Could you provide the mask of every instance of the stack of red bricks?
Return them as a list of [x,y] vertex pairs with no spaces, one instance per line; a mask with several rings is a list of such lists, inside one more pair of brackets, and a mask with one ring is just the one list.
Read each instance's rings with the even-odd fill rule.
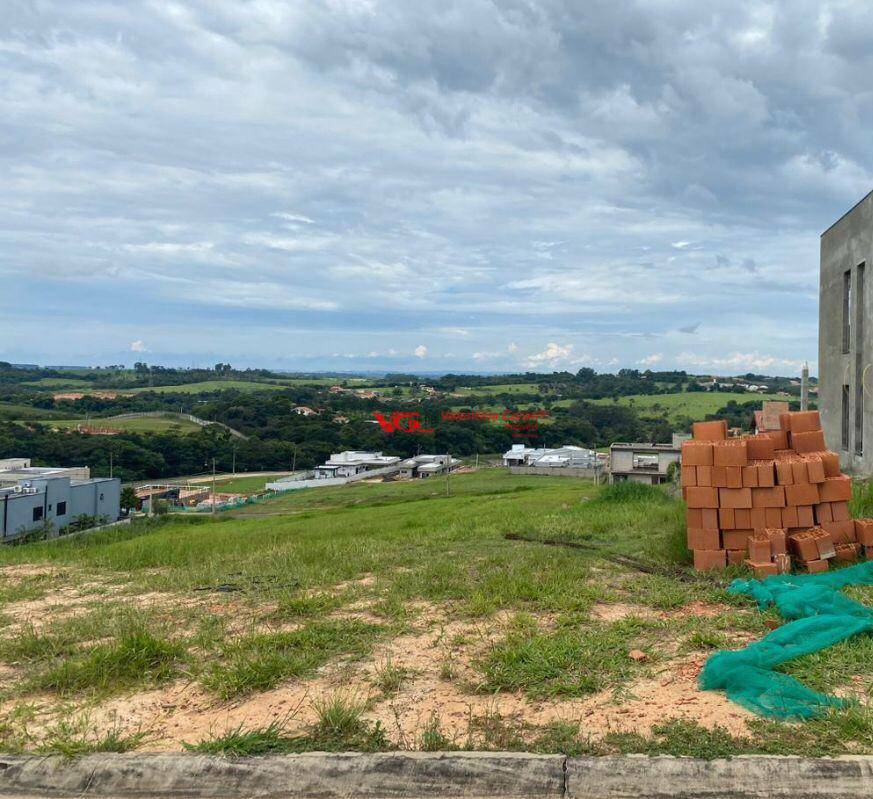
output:
[[847,505],[852,495],[851,479],[841,473],[838,454],[827,451],[817,410],[780,414],[780,430],[729,439],[725,421],[694,423],[693,438],[682,446],[682,488],[687,507],[688,546],[694,551],[695,568],[704,570],[746,563],[758,577],[790,572],[795,563],[810,572],[827,571],[830,560],[851,561],[862,555],[873,558],[873,519],[852,519]]

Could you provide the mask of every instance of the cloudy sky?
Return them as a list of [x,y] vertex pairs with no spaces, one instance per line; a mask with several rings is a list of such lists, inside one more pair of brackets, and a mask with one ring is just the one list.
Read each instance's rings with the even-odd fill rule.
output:
[[535,370],[638,367],[791,374],[817,355],[818,236],[873,185],[873,8],[864,0],[724,0],[440,0],[2,0],[0,52],[0,360],[59,364],[156,363],[198,366],[217,362],[291,369]]

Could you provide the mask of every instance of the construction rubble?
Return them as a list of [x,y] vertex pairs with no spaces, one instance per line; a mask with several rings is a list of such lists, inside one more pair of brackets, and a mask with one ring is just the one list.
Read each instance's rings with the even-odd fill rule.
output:
[[745,564],[759,577],[788,573],[796,566],[811,573],[826,571],[831,561],[853,561],[862,555],[873,559],[873,519],[851,519],[848,503],[852,496],[852,479],[841,473],[839,455],[826,449],[818,411],[779,413],[779,429],[750,436],[728,438],[725,421],[698,422],[693,425],[693,438],[682,445],[681,474],[682,489],[687,508],[688,547],[694,552],[694,568],[702,570]]

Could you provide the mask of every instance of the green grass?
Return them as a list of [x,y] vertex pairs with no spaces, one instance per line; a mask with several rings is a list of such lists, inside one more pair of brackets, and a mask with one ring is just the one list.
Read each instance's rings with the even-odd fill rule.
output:
[[143,387],[121,390],[117,393],[126,394],[135,394],[147,392],[191,394],[209,393],[233,389],[244,392],[268,391],[283,390],[286,386],[270,382],[261,382],[237,380],[212,380],[178,385]]
[[192,433],[203,429],[198,425],[181,417],[170,415],[158,417],[124,418],[104,417],[94,417],[87,419],[72,419],[52,420],[50,425],[61,429],[70,428],[75,428],[81,425],[86,427],[119,429],[124,431],[145,433],[168,432]]
[[0,418],[8,420],[36,421],[62,418],[64,416],[63,412],[44,409],[26,405],[4,402],[0,402]]
[[381,629],[377,626],[354,621],[315,621],[298,630],[290,632],[264,633],[244,636],[225,645],[219,662],[213,664],[204,677],[205,686],[225,699],[257,691],[264,691],[291,677],[299,678],[309,676],[320,666],[339,657],[361,657],[369,653],[375,640]]
[[94,383],[88,380],[75,378],[50,378],[46,377],[35,381],[26,381],[21,385],[50,389],[70,389],[93,388]]
[[240,477],[217,480],[216,485],[217,491],[229,493],[238,493],[247,495],[264,492],[266,483],[275,481],[291,472],[280,474],[268,477]]
[[762,399],[766,400],[779,399],[774,395],[764,395],[750,392],[743,394],[728,392],[677,392],[677,393],[654,395],[632,395],[619,397],[617,402],[610,397],[590,401],[597,404],[614,404],[632,406],[645,415],[656,415],[664,413],[672,424],[676,424],[688,417],[693,420],[703,419],[706,415],[715,413],[732,400],[741,403]]
[[460,387],[456,389],[454,393],[473,396],[493,396],[503,394],[539,394],[539,386],[535,383],[517,383],[515,384],[500,384],[469,387]]

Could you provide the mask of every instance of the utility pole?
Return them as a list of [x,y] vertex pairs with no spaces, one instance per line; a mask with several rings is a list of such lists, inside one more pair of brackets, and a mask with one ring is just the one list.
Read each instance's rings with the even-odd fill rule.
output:
[[114,476],[114,454],[111,448],[110,450],[110,478],[111,480]]
[[451,469],[451,455],[447,452],[446,473],[446,497],[450,496],[449,476]]
[[808,410],[809,378],[809,372],[808,363],[805,362],[802,370],[801,381],[801,393],[800,408],[802,412]]
[[479,466],[479,454],[477,450],[476,456],[476,460],[475,464],[477,470]]
[[234,445],[232,449],[233,454],[232,459],[232,474],[236,476],[236,445]]
[[296,472],[296,467],[297,449],[297,445],[295,442],[294,447],[293,457],[292,464],[292,472]]
[[213,456],[212,463],[212,502],[211,513],[214,515],[216,511],[216,498],[215,494],[216,488],[216,460]]

